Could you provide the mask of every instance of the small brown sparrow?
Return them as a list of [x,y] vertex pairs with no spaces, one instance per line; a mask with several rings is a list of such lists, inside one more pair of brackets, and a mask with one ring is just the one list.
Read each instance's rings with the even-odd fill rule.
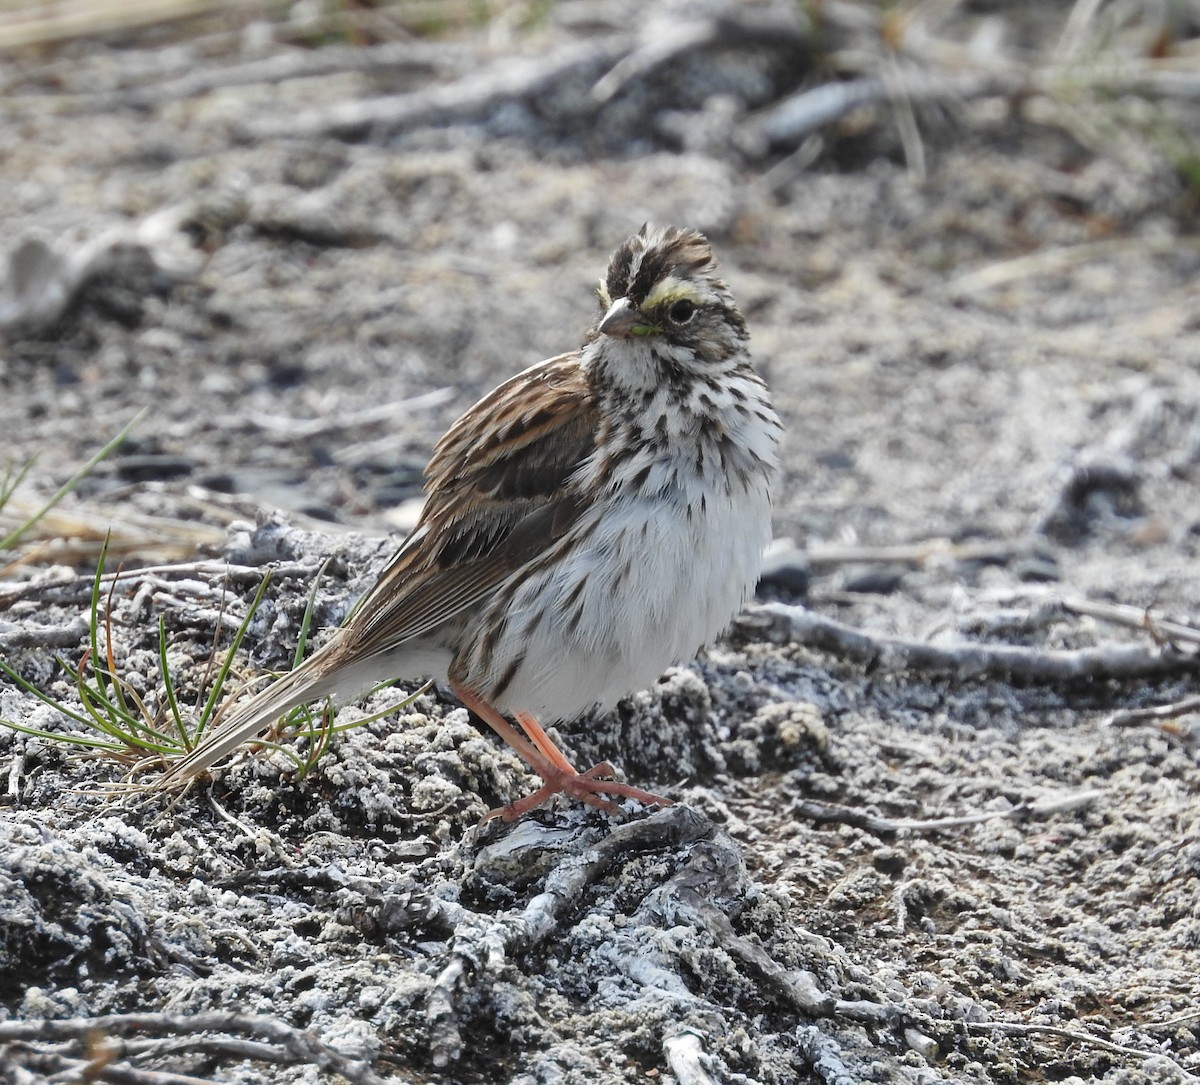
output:
[[512,820],[561,792],[608,810],[607,794],[667,805],[667,800],[614,780],[606,763],[579,774],[537,722],[572,720],[594,706],[606,707],[655,680],[669,664],[689,659],[729,623],[755,585],[770,527],[769,489],[781,428],[763,382],[750,366],[747,327],[725,284],[714,276],[714,258],[706,238],[692,229],[644,227],[615,251],[599,288],[600,317],[578,350],[539,363],[501,384],[458,419],[437,445],[426,471],[426,503],[416,528],[333,638],[295,670],[233,709],[163,778],[166,784],[188,781],[299,705],[330,697],[350,700],[383,681],[423,675],[445,677],[461,702],[495,729],[544,781],[536,792],[496,812]]

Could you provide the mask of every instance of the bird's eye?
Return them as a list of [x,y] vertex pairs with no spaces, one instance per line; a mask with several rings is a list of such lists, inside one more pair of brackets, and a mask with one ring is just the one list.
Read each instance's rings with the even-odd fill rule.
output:
[[676,324],[685,324],[691,320],[696,311],[696,306],[691,300],[685,299],[680,299],[671,305],[668,311],[668,315],[672,322]]

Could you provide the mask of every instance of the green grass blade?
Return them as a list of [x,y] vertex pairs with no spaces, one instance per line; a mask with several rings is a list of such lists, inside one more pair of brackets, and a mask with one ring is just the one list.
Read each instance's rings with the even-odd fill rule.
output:
[[80,699],[91,718],[85,721],[87,726],[105,735],[127,752],[142,750],[164,754],[177,753],[179,748],[177,742],[132,716],[123,717],[118,714],[109,715],[112,705],[98,697],[94,689],[84,682],[76,684]]
[[0,724],[12,730],[49,741],[80,746],[95,750],[116,753],[123,753],[128,749],[122,744],[106,742],[97,737],[67,733],[47,731],[0,718]]
[[[148,411],[148,407],[138,412],[124,428],[90,459],[65,483],[23,524],[0,540],[0,551],[10,549],[34,527],[43,517],[77,487],[82,480],[120,445]],[[19,482],[31,465],[32,460],[22,471],[17,480]],[[12,494],[10,492],[5,495],[5,501]]]
[[76,689],[85,711],[90,718],[86,724],[120,741],[124,732],[113,723],[113,718],[119,718],[118,711],[97,688],[88,685],[80,670],[76,672]]
[[164,616],[160,614],[158,624],[158,648],[160,673],[171,715],[183,749],[191,750],[191,742],[177,699],[167,657],[167,645]]
[[[119,679],[113,646],[112,619],[113,598],[118,580],[114,577],[106,597],[104,614],[106,675],[112,680],[112,686],[119,710],[124,718],[133,718],[133,714],[127,704],[125,693],[125,683]],[[98,624],[98,615],[93,615],[92,621]],[[93,671],[96,670],[95,657],[93,657]],[[118,577],[121,570],[119,566]]]
[[[2,510],[17,488],[27,475],[36,461],[36,457],[32,457],[20,468],[15,470],[10,462],[5,470],[3,479],[0,483],[0,510]],[[4,545],[0,543],[0,549],[5,549]]]
[[[91,721],[84,716],[70,709],[56,699],[42,691],[25,679],[5,662],[0,659],[0,670],[21,689],[81,725],[86,726],[91,726]],[[65,667],[63,662],[60,658],[59,663]]]
[[[99,640],[101,582],[112,532],[106,532],[93,581],[89,625],[90,658],[96,682],[96,690],[107,704],[108,700],[106,686],[106,672],[99,662],[107,657],[100,653]],[[82,682],[81,671],[77,675],[77,686]],[[115,715],[118,710],[109,704],[110,711]]]
[[306,653],[307,643],[315,608],[320,580],[328,564],[328,559],[318,570],[314,579],[308,598],[303,616],[293,660],[293,669],[300,666]]
[[316,735],[311,741],[310,747],[298,773],[298,778],[303,779],[316,765],[328,749],[332,737],[336,713],[331,702],[327,700],[324,704],[320,716],[320,725],[316,730]]
[[235,657],[248,630],[249,625],[262,601],[270,581],[271,573],[267,571],[248,609],[246,616],[238,628],[213,685],[192,737],[194,742],[198,741],[210,721],[227,679]]

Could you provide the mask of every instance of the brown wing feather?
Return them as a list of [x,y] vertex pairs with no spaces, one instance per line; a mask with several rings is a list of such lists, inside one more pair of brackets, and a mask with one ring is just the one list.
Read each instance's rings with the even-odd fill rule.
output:
[[546,361],[506,381],[459,418],[439,442],[426,470],[427,500],[417,527],[343,629],[339,648],[358,657],[384,651],[402,641],[425,633],[473,605],[569,530],[588,502],[570,480],[577,467],[594,451],[598,416],[591,386],[574,353]]

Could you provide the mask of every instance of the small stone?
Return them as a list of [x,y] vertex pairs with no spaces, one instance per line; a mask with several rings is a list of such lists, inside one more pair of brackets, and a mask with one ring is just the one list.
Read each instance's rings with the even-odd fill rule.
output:
[[170,454],[136,454],[121,457],[115,461],[116,472],[119,477],[129,482],[158,481],[189,476],[195,469],[196,463],[189,457]]
[[1021,560],[1015,563],[1013,571],[1022,582],[1057,582],[1062,578],[1057,562],[1050,556],[1036,555]]
[[896,567],[870,567],[847,576],[842,586],[844,591],[856,593],[887,595],[894,593],[901,587],[904,576],[904,570]]
[[854,457],[849,453],[840,449],[836,449],[817,454],[816,459],[818,464],[832,470],[848,470],[853,468],[855,464]]
[[759,591],[765,588],[796,597],[806,597],[811,581],[811,567],[806,552],[789,543],[779,547],[772,546],[764,556],[759,582]]

